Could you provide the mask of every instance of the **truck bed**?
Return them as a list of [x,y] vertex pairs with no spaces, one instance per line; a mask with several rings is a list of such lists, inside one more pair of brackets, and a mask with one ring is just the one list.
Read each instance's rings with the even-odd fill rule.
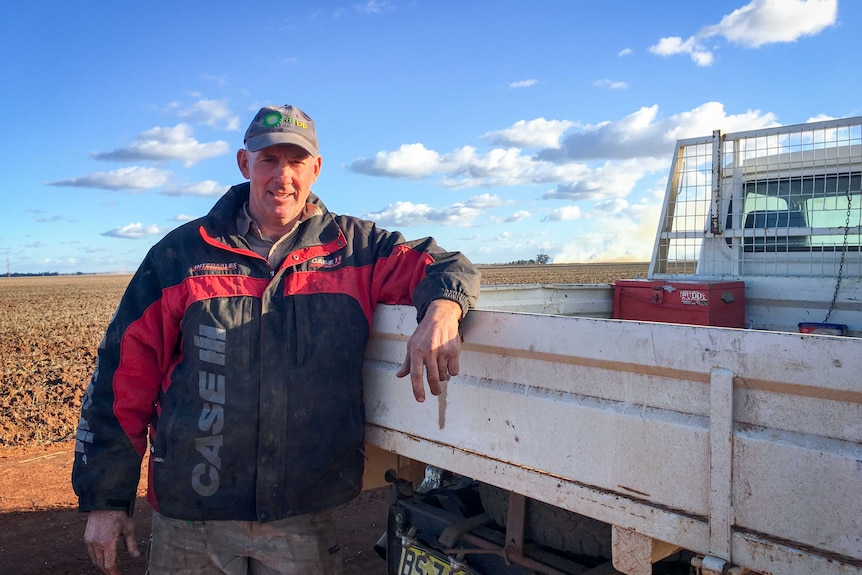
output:
[[[365,364],[367,441],[383,449],[540,500],[614,525],[615,533],[632,533],[764,573],[799,574],[862,573],[862,339],[605,319],[607,308],[584,317],[505,311],[506,290],[499,290],[496,303],[483,291],[482,301],[499,309],[472,311],[463,323],[461,373],[450,381],[442,396],[416,404],[408,380],[395,378],[408,338],[416,326],[413,307],[378,306]],[[559,314],[575,313],[558,292]]]

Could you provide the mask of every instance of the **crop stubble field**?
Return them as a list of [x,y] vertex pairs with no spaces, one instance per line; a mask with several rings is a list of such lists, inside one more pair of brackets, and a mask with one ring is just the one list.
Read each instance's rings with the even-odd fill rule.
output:
[[[80,407],[80,400],[95,365],[97,346],[128,282],[130,275],[106,275],[102,276],[63,276],[28,278],[0,278],[0,462],[0,574],[14,565],[14,573],[94,573],[81,541],[84,517],[74,511],[75,499],[69,483],[74,436]],[[383,571],[382,562],[370,548],[385,527],[386,490],[371,490],[340,510],[344,537],[345,575]],[[619,278],[645,277],[648,264],[553,264],[514,266],[481,266],[483,284],[547,283],[608,283]],[[140,498],[137,507],[138,537],[140,545],[145,545],[150,510]],[[144,573],[143,563],[127,557],[124,561],[124,573]]]

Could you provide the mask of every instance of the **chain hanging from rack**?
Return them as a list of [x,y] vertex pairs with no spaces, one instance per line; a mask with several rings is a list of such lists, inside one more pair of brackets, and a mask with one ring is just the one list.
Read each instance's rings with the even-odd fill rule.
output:
[[835,287],[830,305],[823,323],[828,323],[828,322],[836,304],[840,286],[842,280],[843,272],[848,246],[848,236],[850,224],[852,203],[849,187],[846,192],[847,200],[847,210],[843,238],[843,245]]

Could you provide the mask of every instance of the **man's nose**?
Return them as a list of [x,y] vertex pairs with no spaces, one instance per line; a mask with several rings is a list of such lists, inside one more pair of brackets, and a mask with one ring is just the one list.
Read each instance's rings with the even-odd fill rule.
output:
[[276,175],[277,179],[282,182],[291,182],[293,178],[293,169],[291,165],[287,162],[283,162],[278,165]]

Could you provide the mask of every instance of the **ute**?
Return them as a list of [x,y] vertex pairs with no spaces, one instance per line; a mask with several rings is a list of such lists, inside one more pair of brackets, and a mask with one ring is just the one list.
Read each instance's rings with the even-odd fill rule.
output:
[[410,387],[396,378],[405,342],[415,327],[414,311],[409,307],[379,306],[365,364],[369,486],[389,467],[391,498],[387,532],[378,544],[390,575],[603,574],[862,574],[862,230],[862,117],[680,140],[676,146],[648,276],[597,285],[484,286],[477,309],[464,320],[461,371],[438,398],[416,405]]

